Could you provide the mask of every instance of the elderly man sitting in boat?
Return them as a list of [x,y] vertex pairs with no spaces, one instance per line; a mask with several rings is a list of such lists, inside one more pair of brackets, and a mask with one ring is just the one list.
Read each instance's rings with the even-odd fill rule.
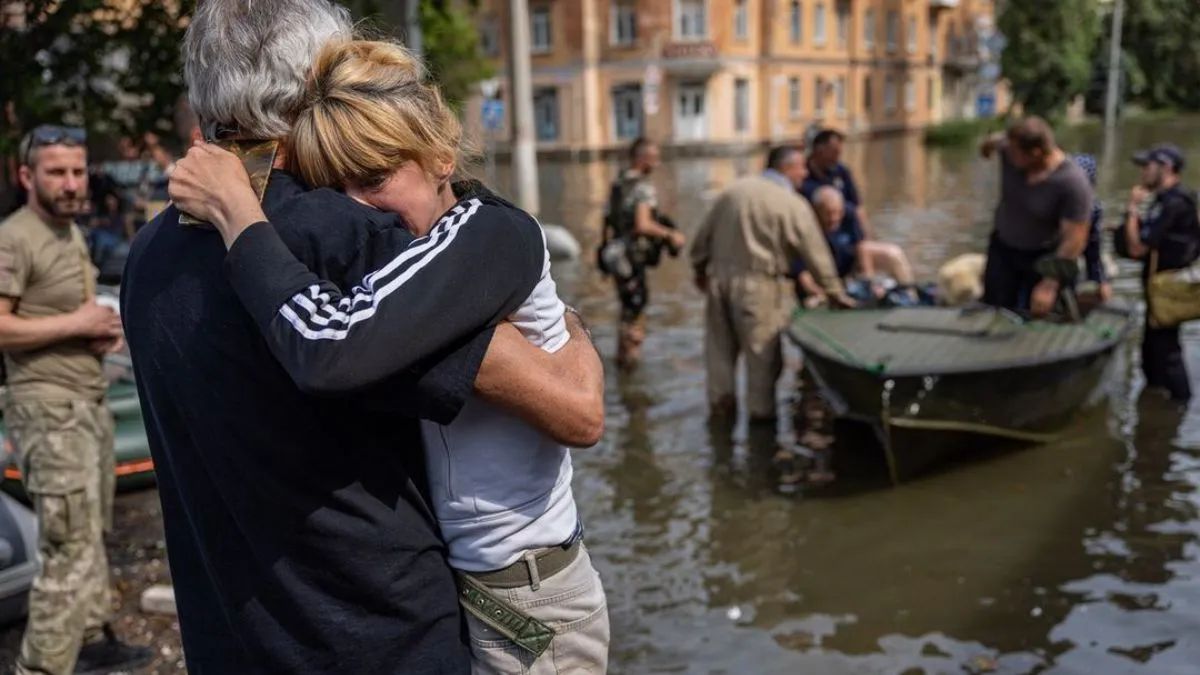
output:
[[[831,186],[822,186],[813,192],[812,202],[819,222],[824,232],[840,277],[847,280],[858,278],[865,282],[866,295],[879,298],[887,292],[886,285],[877,274],[874,264],[876,256],[868,254],[864,249],[867,244],[865,232],[854,205],[847,202],[841,191]],[[896,285],[910,288],[914,282],[911,266],[902,250],[897,245],[874,242],[875,249],[883,246],[889,249],[889,257],[897,262],[889,272]],[[800,291],[807,304],[822,304],[825,298],[821,288],[809,271],[798,264],[796,272]],[[849,289],[853,283],[847,283]]]

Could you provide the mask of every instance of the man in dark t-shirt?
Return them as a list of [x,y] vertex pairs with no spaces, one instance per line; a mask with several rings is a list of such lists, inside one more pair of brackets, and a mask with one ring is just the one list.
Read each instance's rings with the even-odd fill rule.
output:
[[[1153,273],[1186,268],[1200,258],[1200,220],[1195,193],[1181,184],[1180,174],[1186,163],[1182,151],[1176,146],[1167,144],[1137,153],[1133,159],[1142,169],[1141,182],[1131,190],[1125,224],[1115,240],[1117,251],[1144,262],[1143,279],[1146,283]],[[1172,399],[1181,402],[1189,400],[1191,395],[1190,384],[1179,338],[1180,326],[1153,326],[1148,312],[1142,347],[1142,366],[1149,389],[1165,389]]]
[[1092,191],[1085,172],[1057,146],[1051,127],[1041,118],[1031,117],[1015,122],[1003,135],[990,137],[980,150],[986,159],[998,151],[1001,165],[1001,196],[996,208],[984,282],[984,303],[1043,316],[1053,309],[1061,285],[1070,281],[1042,277],[1036,270],[1038,261],[1050,255],[1074,262],[1082,255],[1087,244],[1092,206]]

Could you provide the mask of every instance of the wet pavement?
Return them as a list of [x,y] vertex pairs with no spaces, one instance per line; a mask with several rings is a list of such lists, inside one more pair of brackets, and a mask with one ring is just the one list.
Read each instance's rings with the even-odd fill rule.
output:
[[[834,424],[818,403],[800,396],[795,352],[781,389],[780,428],[710,425],[704,413],[702,297],[691,288],[686,263],[670,260],[653,273],[645,361],[638,372],[623,376],[608,368],[608,432],[599,447],[576,454],[575,491],[588,527],[588,545],[606,584],[613,623],[613,673],[1088,673],[1180,674],[1200,672],[1200,409],[1189,414],[1152,395],[1142,395],[1134,345],[1122,348],[1106,383],[1110,400],[1081,417],[1066,441],[1040,447],[963,445],[961,460],[891,488],[880,449],[863,429]],[[926,279],[948,256],[981,248],[996,193],[996,168],[967,149],[926,150],[915,137],[897,137],[849,145],[846,159],[863,179],[868,209],[880,236],[901,243]],[[171,620],[141,616],[136,602],[141,589],[166,578],[156,500],[153,491],[121,496],[112,556],[122,597],[121,633],[161,651],[156,673],[179,670],[178,634]],[[595,240],[612,164],[566,164],[542,167],[543,221],[563,223],[583,240],[586,252]],[[761,165],[761,158],[673,160],[658,175],[664,209],[691,231],[721,186]],[[1101,182],[1112,221],[1136,172],[1124,157],[1150,142],[1193,138],[1192,151],[1200,151],[1200,120],[1127,124]],[[597,342],[610,365],[615,347],[615,309],[610,288],[586,263],[555,264],[563,296],[592,319]],[[1063,133],[1068,150],[1100,149],[1096,128]],[[1136,270],[1125,265],[1117,292],[1136,301]],[[1200,375],[1200,333],[1188,334],[1191,371]],[[20,627],[0,638],[0,663],[9,660]],[[814,467],[833,482],[807,482]]]

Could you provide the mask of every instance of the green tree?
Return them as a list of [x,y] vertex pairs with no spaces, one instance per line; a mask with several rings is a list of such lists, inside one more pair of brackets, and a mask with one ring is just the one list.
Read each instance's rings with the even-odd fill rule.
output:
[[1134,2],[1127,2],[1123,38],[1123,49],[1129,63],[1129,95],[1135,100],[1151,108],[1181,108],[1200,111],[1200,52],[1195,48],[1200,42],[1200,17],[1195,0],[1138,0]]
[[458,109],[471,93],[471,87],[480,81],[493,76],[494,72],[491,62],[486,59],[482,53],[478,31],[467,7],[450,2],[438,2],[424,0],[419,8],[425,55],[431,74],[439,83],[446,98],[451,105]]
[[1099,30],[1098,6],[1096,0],[1008,0],[998,20],[999,28],[1008,41],[1001,58],[1002,69],[1011,86],[1015,102],[1022,104],[1027,113],[1054,117],[1063,112],[1072,99],[1087,91],[1092,72],[1092,57]]

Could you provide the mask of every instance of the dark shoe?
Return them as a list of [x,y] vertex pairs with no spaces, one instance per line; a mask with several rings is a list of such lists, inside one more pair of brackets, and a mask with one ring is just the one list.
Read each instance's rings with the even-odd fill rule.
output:
[[85,645],[81,648],[75,669],[75,675],[106,675],[112,673],[120,673],[131,672],[149,665],[153,657],[153,652],[147,648],[128,645],[118,640],[110,627],[106,625],[104,629],[104,638],[97,642]]

